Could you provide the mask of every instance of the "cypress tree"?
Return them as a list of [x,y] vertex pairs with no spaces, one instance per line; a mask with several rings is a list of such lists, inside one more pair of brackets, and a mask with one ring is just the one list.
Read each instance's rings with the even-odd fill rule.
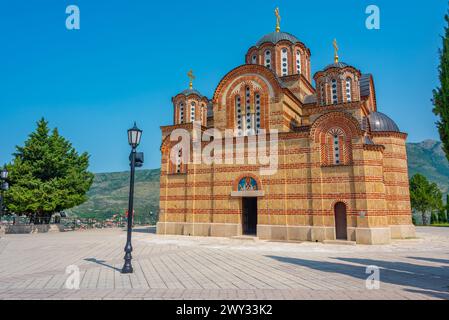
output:
[[433,112],[438,117],[437,126],[446,157],[449,161],[449,17],[446,13],[445,18],[447,25],[445,28],[445,34],[442,38],[443,45],[439,52],[440,59],[439,74],[440,86],[433,91],[433,106],[434,104]]

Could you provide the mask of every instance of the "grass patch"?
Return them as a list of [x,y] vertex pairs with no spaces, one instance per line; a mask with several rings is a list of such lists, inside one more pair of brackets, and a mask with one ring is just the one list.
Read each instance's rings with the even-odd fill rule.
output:
[[449,223],[433,223],[435,224],[431,224],[430,226],[437,227],[449,227]]

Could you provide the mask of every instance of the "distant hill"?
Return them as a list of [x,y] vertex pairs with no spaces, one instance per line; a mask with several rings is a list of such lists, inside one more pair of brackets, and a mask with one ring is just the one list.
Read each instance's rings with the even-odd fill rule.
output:
[[[128,207],[129,185],[129,172],[116,172],[114,173],[105,173],[95,174],[94,182],[88,194],[89,200],[85,203],[73,209],[66,211],[71,215],[87,218],[109,218],[116,214],[124,214]],[[159,206],[159,183],[160,169],[152,170],[136,170],[134,203],[135,213],[135,219],[148,223],[154,223],[157,219],[157,214]]]
[[[128,203],[129,181],[129,172],[119,172],[117,173],[106,173],[96,174],[94,182],[92,187],[88,194],[89,200],[84,204],[67,212],[82,217],[108,218],[115,214],[119,213],[123,214],[127,209]],[[427,140],[420,143],[411,143],[407,144],[409,171],[410,177],[417,173],[421,173],[433,182],[436,182],[444,193],[449,193],[449,164],[442,150],[440,141]],[[152,170],[136,170],[135,205],[136,218],[145,222],[154,223],[157,219],[157,215],[159,204],[159,181],[160,169]]]
[[408,164],[410,177],[415,174],[419,173],[427,177],[429,180],[438,184],[443,193],[449,193],[449,164],[442,149],[442,143],[434,140],[426,140],[419,143],[411,143],[407,144]]

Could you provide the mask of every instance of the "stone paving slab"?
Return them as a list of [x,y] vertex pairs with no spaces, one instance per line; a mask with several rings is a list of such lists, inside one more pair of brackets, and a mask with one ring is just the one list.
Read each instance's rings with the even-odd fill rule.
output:
[[[5,235],[0,238],[0,299],[196,299],[242,300],[315,299],[449,299],[449,228],[417,228],[418,239],[394,241],[391,245],[375,246],[310,243],[288,243],[264,241],[250,241],[239,239],[168,236],[155,235],[154,228],[139,227],[133,234],[133,264],[135,273],[123,276],[120,272],[123,263],[125,232],[119,229],[112,229],[32,235]],[[367,266],[376,266],[380,273],[380,288],[371,290],[366,288]],[[74,273],[66,273],[67,266],[76,266],[79,271],[79,289],[68,289],[66,282]]]

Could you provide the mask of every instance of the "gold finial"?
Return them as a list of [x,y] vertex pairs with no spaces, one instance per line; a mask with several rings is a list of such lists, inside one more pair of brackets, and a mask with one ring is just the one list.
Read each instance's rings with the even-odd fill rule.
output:
[[280,25],[281,17],[279,12],[279,8],[278,7],[275,9],[276,21],[276,32],[280,32]]
[[338,46],[337,41],[335,38],[333,42],[334,52],[334,62],[337,64],[339,61],[338,50],[339,50]]
[[189,84],[189,88],[192,89],[193,87],[193,81],[195,78],[195,77],[192,70],[191,70],[187,73],[187,77],[188,76],[190,80]]

